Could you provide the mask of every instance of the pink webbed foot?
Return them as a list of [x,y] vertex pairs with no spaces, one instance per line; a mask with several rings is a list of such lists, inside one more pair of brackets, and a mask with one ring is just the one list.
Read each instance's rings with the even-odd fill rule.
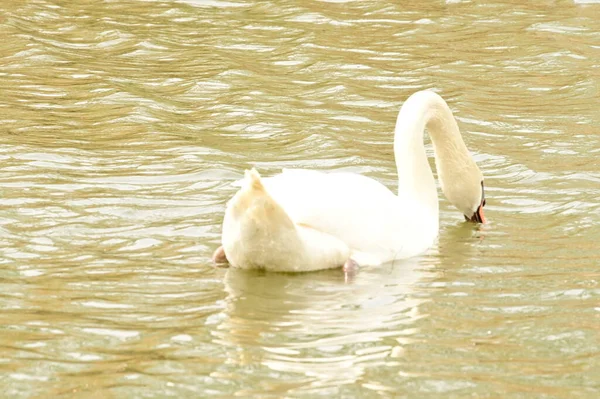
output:
[[343,267],[345,282],[349,282],[353,280],[357,273],[359,268],[359,266],[357,262],[350,258],[344,263]]
[[223,246],[221,246],[217,248],[213,254],[212,259],[213,263],[218,267],[228,267],[229,265]]

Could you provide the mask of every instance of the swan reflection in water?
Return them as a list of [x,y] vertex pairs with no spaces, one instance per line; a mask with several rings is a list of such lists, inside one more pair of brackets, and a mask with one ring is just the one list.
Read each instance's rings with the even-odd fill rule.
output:
[[378,267],[361,268],[353,281],[346,284],[343,272],[339,269],[308,273],[292,274],[252,271],[230,268],[225,271],[224,282],[227,294],[225,309],[219,316],[212,329],[213,341],[228,351],[228,361],[212,373],[214,378],[230,378],[245,386],[255,386],[255,390],[241,391],[235,394],[249,395],[267,391],[283,393],[291,389],[307,390],[351,383],[363,378],[374,368],[394,364],[395,358],[403,356],[404,346],[419,338],[419,330],[417,321],[428,316],[421,309],[429,299],[427,293],[446,265],[451,268],[464,263],[478,244],[472,224],[461,224],[444,229],[437,245],[424,256],[385,264]]

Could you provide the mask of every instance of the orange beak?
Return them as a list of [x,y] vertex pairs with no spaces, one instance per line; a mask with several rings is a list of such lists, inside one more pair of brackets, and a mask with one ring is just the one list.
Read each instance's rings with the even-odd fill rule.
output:
[[472,222],[485,224],[486,223],[486,219],[484,214],[483,207],[481,204],[471,218],[464,217],[466,219]]

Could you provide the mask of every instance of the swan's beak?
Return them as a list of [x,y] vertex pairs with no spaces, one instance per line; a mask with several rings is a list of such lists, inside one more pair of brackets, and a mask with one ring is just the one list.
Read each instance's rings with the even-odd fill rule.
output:
[[469,218],[470,217],[465,216],[465,219],[472,222],[485,224],[486,223],[486,219],[484,215],[483,206],[483,204],[478,207],[478,208],[474,214]]

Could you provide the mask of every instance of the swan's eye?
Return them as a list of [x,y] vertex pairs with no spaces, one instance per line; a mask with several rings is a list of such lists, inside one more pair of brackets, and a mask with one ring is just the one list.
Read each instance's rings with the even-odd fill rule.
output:
[[485,207],[486,203],[485,194],[484,183],[482,179],[481,183],[482,193],[482,201],[480,206],[483,207]]

